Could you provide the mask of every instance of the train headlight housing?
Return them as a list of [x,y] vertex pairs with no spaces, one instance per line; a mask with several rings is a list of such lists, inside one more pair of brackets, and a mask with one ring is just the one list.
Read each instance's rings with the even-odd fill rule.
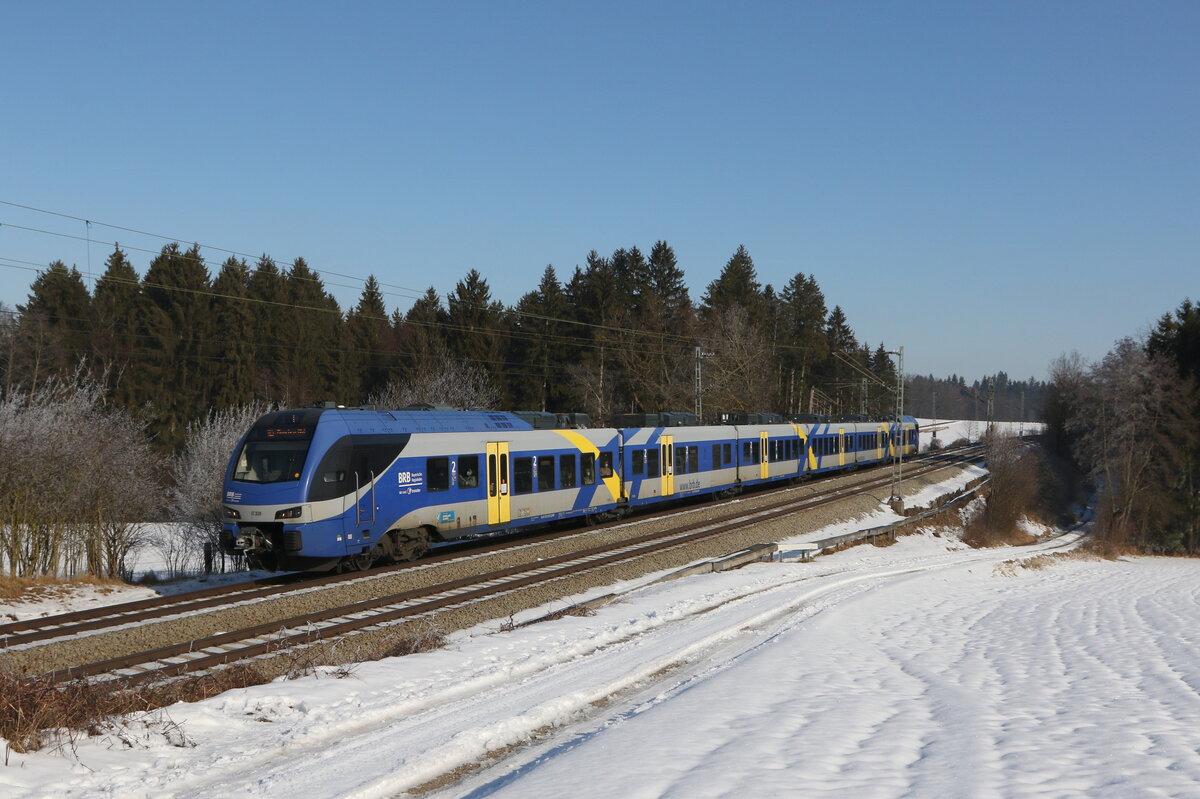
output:
[[301,517],[302,511],[302,505],[287,509],[278,511],[275,514],[275,520],[288,519],[297,519]]
[[239,511],[233,508],[229,507],[224,507],[224,514],[225,518],[232,519],[240,519],[241,515]]

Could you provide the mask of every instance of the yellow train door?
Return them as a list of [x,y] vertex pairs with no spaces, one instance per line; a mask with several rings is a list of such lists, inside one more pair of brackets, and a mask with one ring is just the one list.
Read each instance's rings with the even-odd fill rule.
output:
[[511,519],[510,508],[509,473],[509,444],[505,442],[490,442],[486,444],[488,483],[488,525],[508,523]]
[[768,433],[765,431],[760,431],[759,438],[760,438],[759,455],[760,479],[767,479],[769,476],[769,452],[768,448],[769,444]]
[[674,492],[674,465],[673,436],[667,435],[661,435],[660,441],[662,472],[662,496],[671,496]]

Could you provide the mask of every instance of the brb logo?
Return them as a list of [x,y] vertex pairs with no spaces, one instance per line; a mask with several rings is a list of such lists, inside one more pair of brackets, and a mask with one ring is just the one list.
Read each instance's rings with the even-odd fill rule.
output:
[[399,471],[398,474],[398,493],[402,495],[407,494],[420,493],[424,478],[422,472]]

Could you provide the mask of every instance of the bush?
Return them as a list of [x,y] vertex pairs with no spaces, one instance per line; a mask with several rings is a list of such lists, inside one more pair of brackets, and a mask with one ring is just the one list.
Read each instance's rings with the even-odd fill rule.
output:
[[969,545],[979,547],[1028,543],[1033,539],[1017,525],[1023,517],[1039,518],[1044,515],[1040,506],[1041,478],[1045,470],[1037,449],[1015,438],[996,437],[988,444],[987,459],[990,479],[986,502],[982,511],[967,525],[963,539]]

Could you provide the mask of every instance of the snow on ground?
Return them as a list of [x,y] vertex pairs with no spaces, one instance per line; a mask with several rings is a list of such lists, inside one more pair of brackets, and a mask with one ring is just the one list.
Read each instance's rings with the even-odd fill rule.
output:
[[[792,559],[658,584],[651,577],[617,586],[626,595],[590,617],[570,617],[502,632],[497,622],[455,634],[441,651],[359,665],[345,680],[331,674],[255,687],[166,711],[189,743],[134,723],[123,742],[113,735],[79,741],[73,754],[12,754],[0,773],[0,794],[15,797],[394,797],[468,763],[484,766],[432,795],[461,797],[998,796],[1200,796],[1200,668],[1193,631],[1200,594],[1200,562],[1182,559],[1060,560],[1036,571],[1004,562],[1074,547],[1077,533],[1018,549],[971,550],[951,535],[904,536],[891,547],[861,546],[803,564]],[[518,623],[562,606],[521,614]],[[804,538],[810,540],[841,532],[831,528]]]
[[[781,543],[782,561],[656,584],[656,575],[592,591],[624,595],[590,617],[568,617],[503,632],[498,621],[454,634],[441,651],[358,665],[342,680],[331,670],[314,677],[259,686],[133,720],[125,730],[78,741],[68,752],[10,753],[0,772],[0,795],[7,797],[393,797],[468,765],[462,781],[434,788],[430,796],[483,797],[982,796],[1200,796],[1200,664],[1193,627],[1200,601],[1200,560],[1131,557],[1117,561],[1033,556],[1074,551],[1079,533],[1050,537],[1030,547],[971,550],[946,531],[901,537],[892,547],[860,546],[804,564],[796,556],[798,543],[886,523],[896,517],[882,507],[872,516]],[[564,606],[558,603],[517,616],[518,624]],[[937,494],[961,487],[976,471],[947,482]]]
[[244,571],[189,578],[147,586],[116,584],[98,586],[87,584],[62,583],[43,586],[19,598],[0,603],[0,624],[82,610],[94,607],[130,602],[267,577],[272,573],[262,571]]

